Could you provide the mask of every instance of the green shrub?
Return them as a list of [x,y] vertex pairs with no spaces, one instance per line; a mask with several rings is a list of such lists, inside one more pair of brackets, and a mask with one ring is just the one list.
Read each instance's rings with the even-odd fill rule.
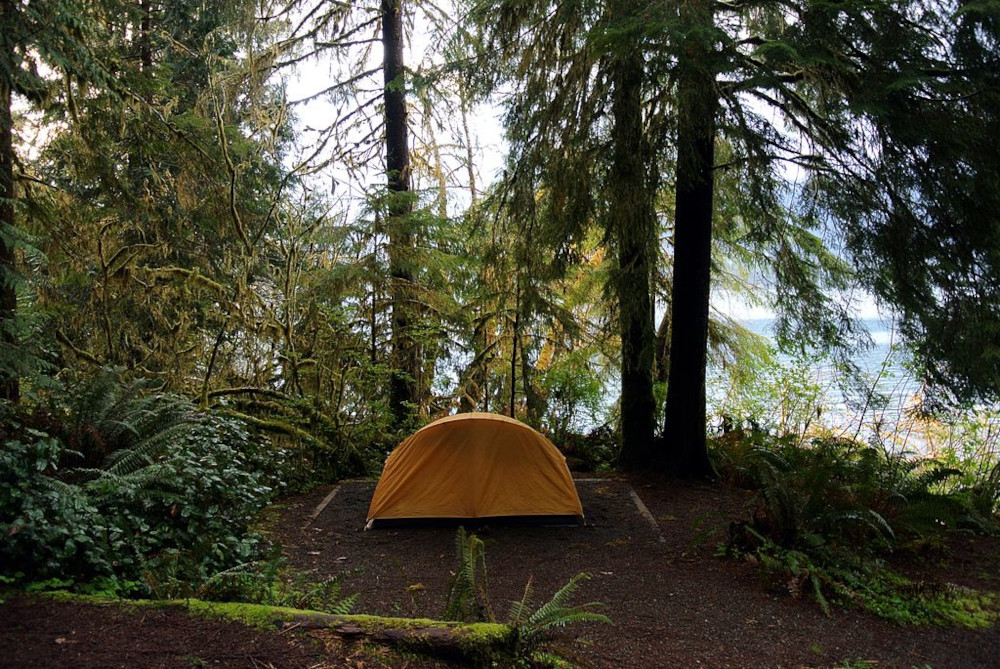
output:
[[65,448],[59,440],[41,431],[26,428],[15,438],[7,438],[0,454],[0,563],[6,576],[21,574],[33,578],[44,578],[55,575],[76,577],[111,573],[112,563],[101,537],[100,513],[87,491],[78,486],[64,483],[53,476]]
[[330,418],[318,407],[314,398],[290,397],[275,393],[275,397],[266,400],[238,397],[219,398],[213,409],[219,414],[230,416],[267,435],[270,443],[287,454],[291,466],[285,469],[283,478],[290,491],[306,490],[321,482],[368,475],[378,470],[385,456],[381,446],[390,451],[400,440],[393,437],[386,441],[381,431],[388,427],[378,421],[367,420],[357,425],[342,425]]
[[563,443],[572,435],[580,432],[587,426],[601,423],[607,412],[604,381],[598,371],[601,367],[593,363],[595,351],[585,348],[557,356],[538,378],[539,390],[546,399],[546,409],[543,419],[544,426],[554,442]]
[[612,468],[618,453],[618,445],[616,435],[608,426],[600,426],[585,434],[565,434],[561,442],[554,442],[559,449],[566,455],[569,462],[585,471],[604,471]]
[[746,521],[732,523],[726,552],[758,563],[780,580],[791,594],[811,593],[826,611],[830,599],[862,606],[884,617],[903,622],[941,622],[976,626],[991,606],[980,594],[957,597],[952,593],[913,593],[906,582],[887,568],[882,558],[892,551],[933,542],[947,530],[985,526],[989,523],[963,493],[948,486],[961,472],[938,461],[895,456],[852,440],[821,438],[800,446],[797,438],[775,438],[762,432],[734,430],[714,442],[715,459],[721,473],[735,483],[759,490]]
[[5,575],[27,581],[70,579],[77,583],[98,579],[119,583],[124,591],[143,581],[147,591],[166,588],[166,584],[203,583],[214,574],[258,556],[260,540],[247,529],[255,514],[266,504],[283,477],[283,456],[238,420],[196,412],[191,404],[175,396],[143,392],[140,383],[114,384],[104,375],[67,394],[68,400],[45,412],[10,414],[4,424],[6,446],[0,454],[0,563]]
[[249,532],[249,526],[280,485],[281,454],[272,451],[266,440],[261,441],[236,419],[208,415],[203,418],[184,440],[174,445],[162,459],[156,488],[137,489],[117,488],[114,492],[128,516],[123,519],[137,529],[142,540],[119,546],[116,552],[124,557],[131,549],[137,561],[142,560],[147,579],[166,576],[187,583],[202,583],[218,572],[253,559],[259,554],[260,537]]

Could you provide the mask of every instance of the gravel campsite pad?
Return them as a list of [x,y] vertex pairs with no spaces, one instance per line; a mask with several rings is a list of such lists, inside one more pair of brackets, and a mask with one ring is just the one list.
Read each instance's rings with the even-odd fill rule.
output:
[[[504,618],[511,600],[520,599],[530,579],[538,605],[580,571],[593,574],[577,591],[574,602],[599,601],[614,624],[578,624],[558,631],[552,638],[553,647],[582,668],[735,667],[884,667],[952,669],[1000,667],[1000,630],[971,631],[928,627],[902,627],[861,612],[836,609],[829,618],[807,597],[794,598],[752,565],[714,556],[730,520],[746,517],[748,493],[727,486],[620,477],[576,480],[588,523],[581,528],[485,527],[476,531],[485,540],[489,602],[497,618]],[[101,607],[16,597],[0,606],[0,667],[229,667],[322,669],[328,667],[447,667],[432,660],[388,656],[383,649],[349,647],[315,633],[262,632],[237,624],[192,618],[180,611]],[[269,524],[292,564],[318,579],[342,573],[344,593],[361,593],[354,611],[402,616],[441,616],[455,560],[455,528],[362,530],[375,482],[361,481],[322,487],[283,501],[272,510]],[[909,573],[924,580],[1000,591],[1000,540],[955,534],[950,555],[938,554],[906,566]]]

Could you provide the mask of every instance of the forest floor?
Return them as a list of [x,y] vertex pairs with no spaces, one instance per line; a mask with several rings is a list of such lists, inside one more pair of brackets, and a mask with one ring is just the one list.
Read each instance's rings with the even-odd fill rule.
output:
[[[614,624],[577,624],[553,634],[550,646],[578,666],[599,668],[722,667],[805,667],[1000,668],[1000,627],[981,631],[895,625],[861,611],[836,608],[827,617],[810,597],[792,597],[785,587],[766,578],[755,566],[714,555],[730,521],[747,517],[748,492],[722,485],[706,485],[658,479],[616,477],[577,480],[588,523],[582,528],[485,527],[476,532],[485,540],[489,603],[498,618],[504,618],[511,601],[520,599],[530,579],[539,604],[580,571],[594,576],[582,584],[573,602],[599,601]],[[436,667],[449,665],[411,656],[395,655],[383,648],[346,645],[329,636],[256,631],[236,624],[193,619],[179,611],[130,611],[109,606],[95,613],[92,606],[19,598],[0,606],[0,667],[313,667]],[[397,616],[439,617],[443,611],[454,564],[454,528],[362,530],[374,482],[359,481],[324,487],[285,500],[271,511],[271,530],[295,568],[311,572],[316,579],[343,573],[343,592],[360,594],[357,612]],[[1000,539],[956,534],[945,548],[909,561],[904,571],[927,584],[974,587],[1000,593]]]

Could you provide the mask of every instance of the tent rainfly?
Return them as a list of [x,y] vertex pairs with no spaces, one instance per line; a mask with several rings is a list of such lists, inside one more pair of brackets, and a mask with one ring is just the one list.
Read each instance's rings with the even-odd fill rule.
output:
[[428,424],[404,440],[388,457],[368,511],[366,528],[489,519],[506,522],[526,522],[545,525],[582,524],[583,509],[564,457],[545,436],[517,420],[489,413],[466,413],[446,417]]

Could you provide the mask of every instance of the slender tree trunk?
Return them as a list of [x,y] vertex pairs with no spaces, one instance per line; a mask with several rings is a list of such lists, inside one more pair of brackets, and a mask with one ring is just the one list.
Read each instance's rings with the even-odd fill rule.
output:
[[526,355],[524,341],[521,345],[521,373],[522,383],[525,399],[525,422],[536,427],[540,425],[547,406],[545,398],[537,392],[534,383],[533,374],[534,368],[531,362],[530,356]]
[[[140,39],[140,56],[142,67],[142,71],[146,76],[151,76],[153,63],[151,38],[152,32],[152,20],[150,2],[149,0],[140,0],[139,5],[141,13],[139,41]],[[146,101],[150,101],[148,97]]]
[[[489,405],[490,395],[488,386],[489,376],[489,370],[488,366],[489,360],[489,354],[484,354],[483,362],[480,368],[477,372],[480,378],[478,382],[482,399],[482,412],[489,412]],[[483,329],[483,350],[487,351],[491,343],[489,340],[489,325],[488,320],[484,320]]]
[[471,204],[473,208],[478,204],[478,194],[476,181],[473,140],[470,130],[469,123],[469,96],[464,84],[460,79],[459,86],[459,96],[463,135],[466,153],[465,158],[468,182],[471,199]]
[[715,119],[718,102],[714,74],[708,67],[712,45],[703,37],[705,27],[713,25],[711,0],[689,0],[680,6],[682,25],[697,26],[702,30],[689,30],[678,63],[678,121],[674,256],[668,384],[664,427],[668,464],[677,475],[693,477],[711,476],[713,471],[707,455],[706,434],[706,373],[714,183],[713,179]]
[[[621,438],[620,465],[629,468],[647,467],[654,456],[655,402],[653,394],[652,374],[655,344],[650,279],[654,261],[655,220],[648,176],[642,122],[643,61],[636,51],[622,51],[615,56],[612,66],[614,91],[612,99],[614,152],[610,178],[610,228],[619,253],[613,283],[619,310],[619,326],[622,350],[621,377]],[[628,2],[620,0],[613,9],[619,14],[629,11]]]
[[377,337],[377,287],[374,280],[372,285],[371,310],[369,323],[370,329],[370,339],[369,343],[370,351],[370,361],[373,366],[377,363],[378,358]]
[[670,312],[668,311],[663,316],[656,330],[655,349],[654,378],[656,383],[664,384],[668,381],[669,363]]
[[390,385],[390,407],[395,427],[402,427],[414,420],[418,398],[418,381],[420,374],[420,356],[418,346],[412,337],[413,291],[414,276],[412,255],[415,244],[415,236],[412,229],[412,201],[410,193],[410,173],[403,51],[404,43],[402,16],[402,0],[381,0],[382,28],[386,150],[386,167],[388,186],[389,267],[391,279],[392,325],[392,373]]
[[518,345],[520,337],[520,324],[521,302],[520,280],[518,278],[515,299],[515,307],[512,338],[512,344],[510,366],[510,391],[509,414],[511,418],[515,418],[516,394],[516,378]]
[[[14,228],[14,187],[13,168],[14,160],[13,141],[12,92],[3,75],[0,75],[0,336],[6,348],[16,346],[14,326],[17,308],[17,298],[15,284],[15,256],[12,235]],[[0,372],[0,399],[16,403],[19,398],[19,380],[16,374]],[[3,10],[0,15],[7,12]]]

